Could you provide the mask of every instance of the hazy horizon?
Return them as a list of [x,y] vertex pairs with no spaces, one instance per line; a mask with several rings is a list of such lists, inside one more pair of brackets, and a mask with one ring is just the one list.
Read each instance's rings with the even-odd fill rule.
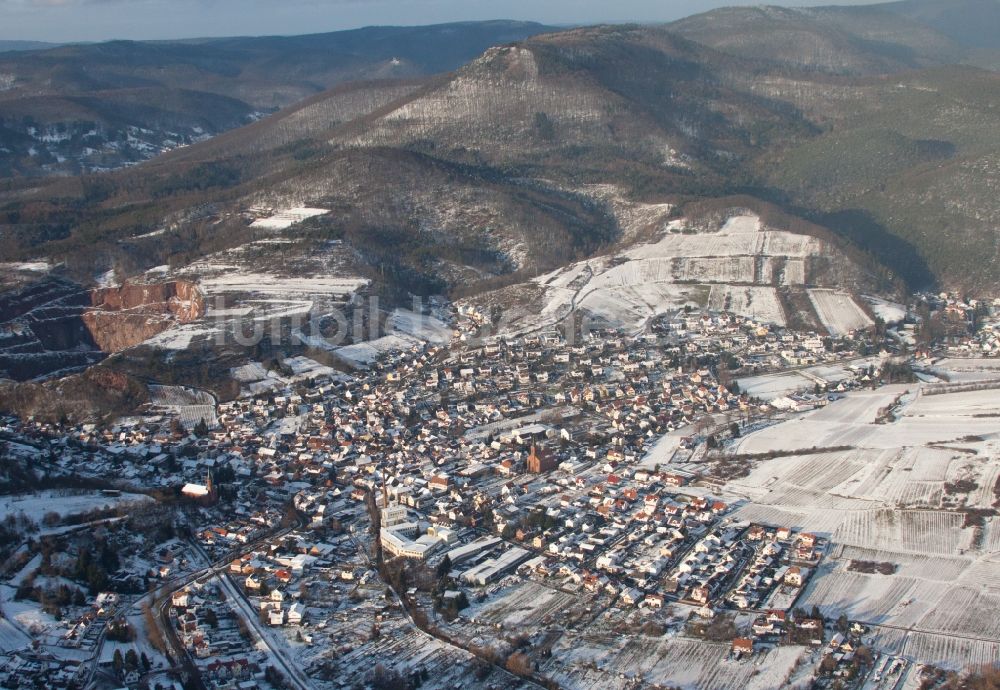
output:
[[[497,19],[532,21],[553,25],[634,22],[665,22],[724,6],[762,4],[758,2],[707,0],[622,0],[612,9],[598,0],[551,0],[543,4],[526,0],[342,0],[175,0],[0,0],[0,40],[18,41],[81,42],[121,39],[144,40],[188,39],[205,37],[306,34],[350,29],[376,25],[417,25]],[[787,3],[772,3],[786,6],[855,5],[876,4],[869,0],[803,0]]]

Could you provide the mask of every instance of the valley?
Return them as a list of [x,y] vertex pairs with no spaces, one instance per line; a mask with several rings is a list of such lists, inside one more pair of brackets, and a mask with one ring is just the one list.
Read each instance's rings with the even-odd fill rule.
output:
[[471,21],[299,35],[39,45],[0,41],[0,389],[0,686],[87,690],[313,690],[423,688],[990,690],[1000,687],[1000,535],[1000,148],[1000,3],[994,0],[905,0],[833,7],[722,7],[667,23],[598,24]]

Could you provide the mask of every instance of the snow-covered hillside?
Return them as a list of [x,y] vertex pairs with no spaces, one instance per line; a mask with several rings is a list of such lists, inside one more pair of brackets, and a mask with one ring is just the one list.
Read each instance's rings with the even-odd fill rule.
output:
[[[531,301],[510,321],[513,328],[520,331],[555,326],[577,311],[604,323],[632,331],[643,328],[651,318],[689,305],[738,314],[768,324],[787,325],[791,316],[781,290],[804,290],[815,280],[826,280],[810,268],[818,260],[842,261],[846,273],[853,270],[846,260],[834,258],[836,253],[828,243],[818,238],[769,228],[755,215],[744,212],[732,215],[710,232],[683,218],[668,220],[669,206],[656,215],[631,213],[629,221],[638,216],[647,229],[652,225],[659,230],[658,240],[637,243],[615,256],[607,255],[572,264],[534,279]],[[821,323],[831,334],[838,335],[873,323],[851,294],[833,289],[809,291],[815,311],[808,320]],[[626,224],[622,231],[635,236],[635,224]]]

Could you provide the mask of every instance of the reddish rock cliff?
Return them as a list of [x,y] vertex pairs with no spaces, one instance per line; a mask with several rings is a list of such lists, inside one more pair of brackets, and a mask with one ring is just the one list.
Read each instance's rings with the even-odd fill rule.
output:
[[95,289],[91,293],[91,307],[82,313],[82,319],[97,346],[104,352],[115,352],[132,347],[166,330],[177,323],[187,323],[203,316],[205,309],[204,298],[195,284],[189,281],[177,280],[160,283],[137,283],[127,282],[120,287]]

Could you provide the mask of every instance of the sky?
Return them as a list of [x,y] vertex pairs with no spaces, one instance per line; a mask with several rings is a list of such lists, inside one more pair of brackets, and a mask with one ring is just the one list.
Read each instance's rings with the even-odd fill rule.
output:
[[[762,0],[743,2],[739,0],[257,0],[0,0],[0,39],[66,42],[117,39],[160,39],[214,36],[317,33],[373,25],[416,25],[468,20],[515,19],[562,25],[628,21],[647,22],[668,21],[721,6],[739,4],[761,4]],[[770,0],[772,4],[816,5],[843,4],[868,4],[869,0],[796,0],[790,3]]]

